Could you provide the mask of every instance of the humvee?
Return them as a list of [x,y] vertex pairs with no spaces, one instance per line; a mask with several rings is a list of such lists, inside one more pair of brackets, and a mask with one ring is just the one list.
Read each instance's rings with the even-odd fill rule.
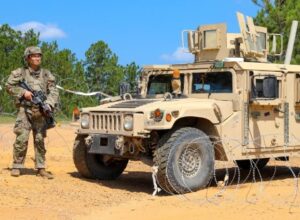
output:
[[266,28],[254,25],[253,19],[248,16],[246,21],[243,14],[237,13],[241,33],[227,33],[226,24],[203,25],[192,31],[183,31],[184,41],[188,43],[188,49],[195,57],[194,64],[150,65],[143,68],[139,86],[139,95],[135,97],[128,93],[118,98],[105,99],[99,106],[81,109],[81,122],[74,145],[73,157],[76,168],[83,177],[104,180],[116,179],[125,169],[129,160],[139,160],[157,168],[156,178],[158,183],[163,190],[170,193],[185,193],[206,187],[212,178],[216,161],[233,161],[242,169],[263,168],[271,158],[287,158],[300,154],[300,65],[269,63],[268,57],[282,54],[279,35],[268,33]]

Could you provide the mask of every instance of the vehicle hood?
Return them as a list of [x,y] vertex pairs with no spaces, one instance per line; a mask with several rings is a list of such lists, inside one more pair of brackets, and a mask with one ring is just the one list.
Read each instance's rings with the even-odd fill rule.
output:
[[143,99],[125,100],[106,104],[94,107],[87,108],[83,108],[84,113],[85,112],[126,112],[150,114],[150,112],[155,110],[159,108],[160,109],[165,112],[179,111],[181,117],[203,117],[208,119],[214,123],[217,123],[223,121],[230,116],[233,112],[233,105],[232,101],[223,101],[212,99],[183,98],[179,99],[166,100],[162,99]]

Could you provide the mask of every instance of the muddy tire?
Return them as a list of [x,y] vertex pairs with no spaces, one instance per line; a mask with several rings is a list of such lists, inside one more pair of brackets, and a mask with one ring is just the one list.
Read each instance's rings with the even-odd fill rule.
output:
[[260,159],[246,160],[239,160],[235,161],[235,162],[239,168],[246,170],[250,170],[251,168],[256,169],[262,169],[266,166],[269,161],[269,158],[264,158]]
[[87,163],[88,167],[94,178],[101,180],[111,180],[115,179],[121,175],[125,169],[128,163],[128,160],[126,159],[119,160],[110,158],[112,159],[106,158],[110,156],[108,156],[97,154],[87,154]]
[[115,179],[120,176],[125,169],[128,163],[128,159],[115,159],[105,155],[96,154],[92,154],[88,153],[88,148],[85,143],[84,136],[77,136],[74,144],[73,153],[73,160],[76,167],[79,172],[83,177],[104,180],[111,180]]
[[214,149],[208,136],[198,129],[190,127],[185,127],[172,132],[172,131],[164,135],[159,142],[159,148],[155,151],[154,160],[155,164],[158,168],[157,175],[157,179],[158,183],[163,190],[169,193],[173,194],[173,193],[177,194],[190,192],[198,190],[207,186],[211,179],[214,171]]
[[73,161],[79,173],[84,177],[88,178],[92,178],[93,177],[87,165],[87,159],[86,161],[87,151],[87,147],[86,147],[84,139],[87,136],[84,136],[78,135],[75,140],[73,148]]

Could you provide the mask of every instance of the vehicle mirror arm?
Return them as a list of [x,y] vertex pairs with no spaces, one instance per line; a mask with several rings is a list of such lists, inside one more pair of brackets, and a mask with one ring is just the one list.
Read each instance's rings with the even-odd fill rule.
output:
[[169,98],[170,102],[173,98],[173,95],[169,92],[165,92],[167,93],[164,93],[164,101],[167,101]]
[[126,93],[122,96],[123,100],[132,100],[133,99],[131,94],[130,93]]

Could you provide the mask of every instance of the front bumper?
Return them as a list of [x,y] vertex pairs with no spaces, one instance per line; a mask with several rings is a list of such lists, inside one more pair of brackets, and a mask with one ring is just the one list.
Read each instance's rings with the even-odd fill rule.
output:
[[98,135],[94,135],[90,136],[91,140],[91,146],[89,150],[89,153],[101,154],[112,155],[116,155],[120,154],[116,147],[116,143],[117,137],[116,135],[100,134],[96,134]]

